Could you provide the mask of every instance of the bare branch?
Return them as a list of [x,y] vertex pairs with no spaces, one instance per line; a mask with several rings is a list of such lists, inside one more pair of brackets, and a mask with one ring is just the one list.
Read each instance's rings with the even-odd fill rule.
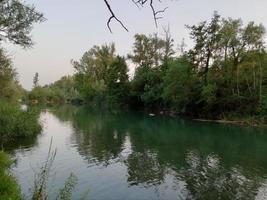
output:
[[[157,11],[154,6],[154,1],[152,0],[132,0],[138,7],[140,6],[142,7],[149,2],[150,7],[152,11],[155,24],[156,27],[158,27],[157,21],[160,19],[162,19],[162,17],[157,15],[164,13],[168,8],[169,7],[164,8],[163,10],[159,10]],[[161,4],[161,0],[157,0],[160,2]]]
[[[158,27],[158,23],[157,23],[159,19],[162,19],[162,16],[159,15],[163,13],[169,8],[167,7],[161,10],[156,10],[154,6],[154,1],[152,0],[132,0],[133,3],[139,8],[141,8],[148,4],[149,4],[150,8],[151,8],[155,24],[156,27]],[[107,24],[108,27],[111,33],[112,33],[111,26],[110,28],[110,24],[112,20],[113,19],[114,19],[118,22],[119,22],[122,27],[127,31],[129,31],[128,30],[124,24],[123,25],[122,21],[117,18],[112,9],[108,1],[106,0],[104,0],[105,3],[108,9],[111,14],[111,17],[108,19]],[[160,0],[157,1],[161,3],[163,2]]]
[[110,26],[110,21],[111,23],[112,19],[114,19],[118,22],[119,22],[122,27],[128,32],[128,30],[124,24],[123,24],[121,20],[118,19],[111,8],[111,7],[107,0],[104,0],[105,3],[107,7],[111,14],[111,16],[108,20],[107,25],[109,29],[109,30],[112,34],[112,30]]

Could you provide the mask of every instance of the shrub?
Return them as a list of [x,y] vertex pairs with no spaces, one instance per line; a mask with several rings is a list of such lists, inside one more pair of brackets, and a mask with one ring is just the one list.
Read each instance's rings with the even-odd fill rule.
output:
[[8,156],[5,153],[1,152],[0,153],[0,199],[7,200],[19,200],[21,199],[20,195],[20,191],[18,186],[14,177],[12,177],[9,173],[9,169],[12,163],[12,162]]
[[0,128],[1,126],[0,133],[0,140],[4,141],[7,140],[13,139],[17,137],[21,137],[21,138],[33,136],[37,134],[41,131],[41,127],[38,121],[38,114],[32,110],[30,109],[26,111],[21,110],[18,106],[12,105],[6,102],[0,101]]

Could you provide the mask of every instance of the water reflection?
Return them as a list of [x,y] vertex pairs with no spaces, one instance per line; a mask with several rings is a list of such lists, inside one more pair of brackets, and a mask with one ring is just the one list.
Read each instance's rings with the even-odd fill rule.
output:
[[[104,188],[100,192],[92,194],[92,199],[104,199],[110,197],[109,193],[106,197],[104,191],[109,190],[114,193],[114,199],[150,199],[254,199],[266,195],[267,156],[267,136],[266,131],[252,128],[242,128],[233,126],[205,123],[201,123],[164,117],[163,116],[151,117],[141,113],[131,112],[104,113],[96,110],[81,107],[61,106],[62,107],[49,109],[62,123],[69,122],[73,129],[70,139],[71,147],[76,150],[86,163],[87,168],[95,169],[89,172],[95,174],[97,169],[104,173],[110,172],[103,180],[107,181],[111,176],[114,182],[110,183],[91,183]],[[87,174],[83,174],[85,185]],[[110,184],[115,184],[111,188]]]
[[183,179],[187,184],[187,188],[190,194],[193,199],[254,199],[257,192],[257,188],[261,185],[262,179],[256,174],[249,174],[240,166],[233,166],[229,168],[224,167],[222,162],[220,160],[216,155],[210,155],[204,158],[199,154],[194,152],[190,152],[187,156],[186,161],[186,166],[182,168],[179,174],[179,178]]

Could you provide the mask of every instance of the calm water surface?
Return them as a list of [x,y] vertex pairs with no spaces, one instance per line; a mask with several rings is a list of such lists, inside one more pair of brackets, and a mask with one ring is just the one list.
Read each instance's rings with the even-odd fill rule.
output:
[[54,199],[59,188],[61,188],[70,173],[74,173],[79,180],[72,198],[79,199],[90,190],[86,199],[97,200],[105,200],[109,199],[118,200],[139,200],[162,199],[166,200],[193,199],[213,200],[218,199],[267,199],[267,131],[253,128],[244,128],[233,126],[208,123],[195,122],[160,116],[150,117],[145,114],[129,112],[109,113],[79,107],[63,106],[59,108],[50,108],[41,112],[40,119],[44,126],[43,133],[35,139],[20,141],[9,148],[11,153],[18,159],[13,171],[26,197],[30,194],[35,172],[46,159],[50,141],[53,136],[53,149],[57,149],[57,154],[52,170],[48,188],[50,199]]

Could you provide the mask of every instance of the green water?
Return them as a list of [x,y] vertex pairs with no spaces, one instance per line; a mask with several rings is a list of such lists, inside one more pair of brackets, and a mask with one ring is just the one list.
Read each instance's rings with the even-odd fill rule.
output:
[[46,158],[50,140],[53,136],[53,148],[57,150],[57,156],[55,160],[49,185],[50,200],[54,198],[57,191],[61,186],[72,171],[78,178],[79,182],[73,195],[73,199],[78,199],[89,190],[86,199],[97,200],[104,200],[108,199],[121,200],[130,199],[135,200],[164,199],[168,200],[177,199],[202,199],[206,200],[225,199],[267,199],[267,131],[262,129],[250,128],[218,124],[198,122],[161,116],[151,117],[144,113],[132,112],[124,112],[108,113],[81,107],[63,106],[57,108],[50,108],[41,112],[40,119],[44,125],[43,133],[38,138],[27,141],[20,141],[9,148],[11,153],[17,158],[17,163],[13,170],[26,197],[31,193],[28,189],[32,187],[34,172]]

